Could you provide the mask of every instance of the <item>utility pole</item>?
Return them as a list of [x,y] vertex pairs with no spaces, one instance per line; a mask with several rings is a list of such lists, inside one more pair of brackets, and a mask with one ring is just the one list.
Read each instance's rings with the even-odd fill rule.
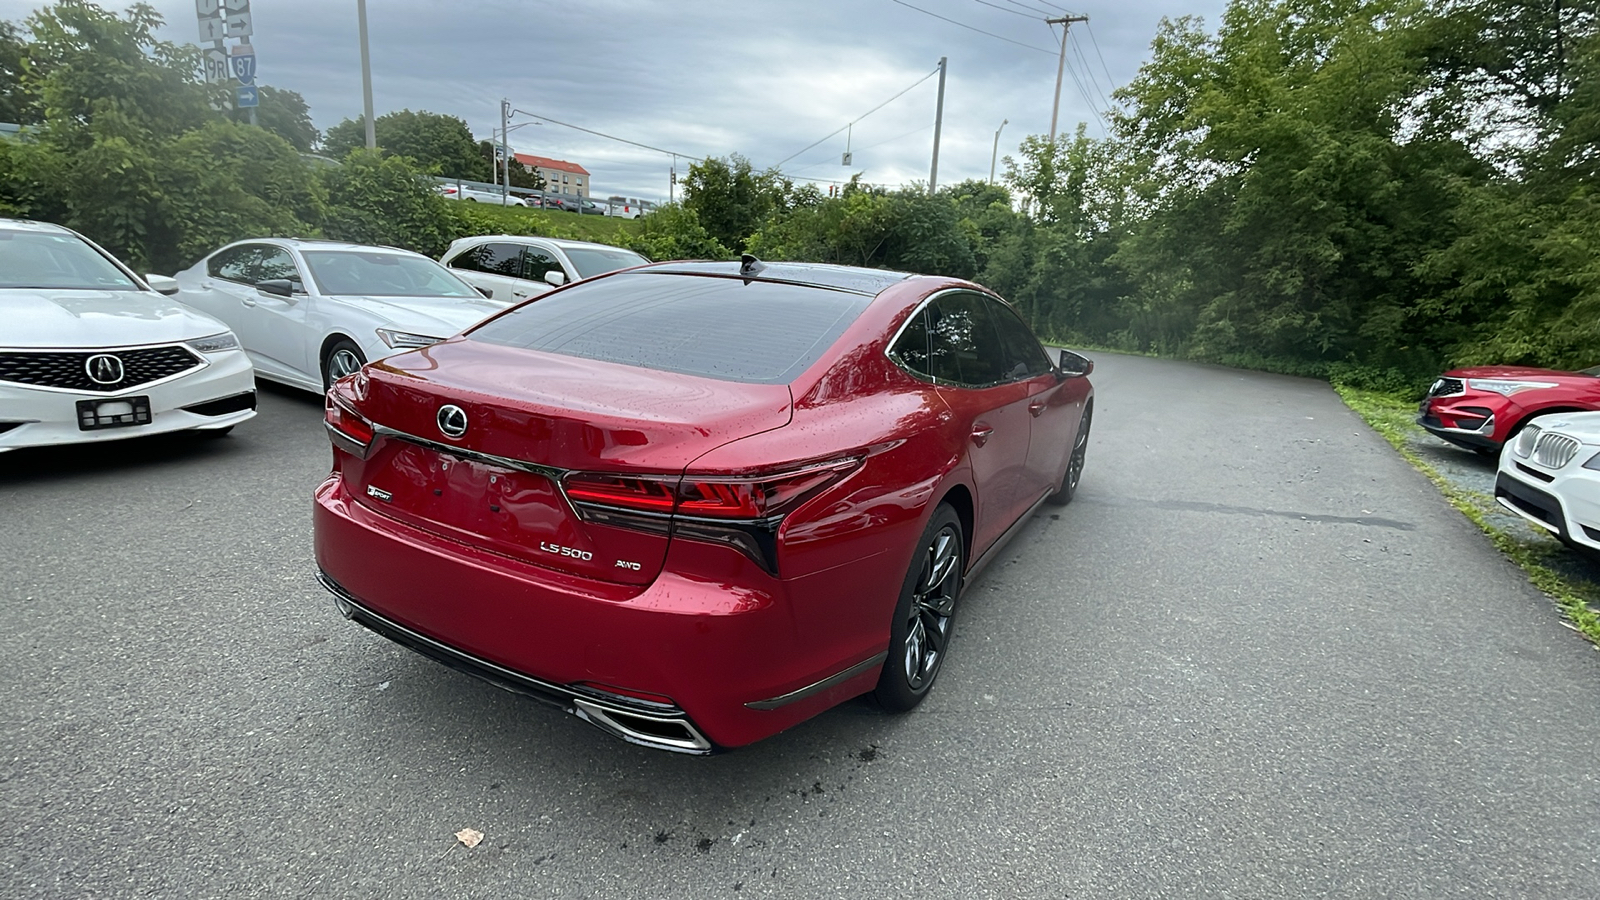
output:
[[947,57],[941,57],[939,64],[939,82],[936,112],[936,117],[929,187],[930,197],[936,192],[940,138],[942,127],[942,114],[944,101],[947,67]]
[[995,134],[994,145],[991,158],[991,169],[988,183],[993,184],[994,180],[995,171],[999,138],[1002,130],[1008,122],[1008,119],[1004,119]]
[[1057,79],[1056,80],[1050,137],[1050,141],[1053,145],[1056,137],[1059,107],[1067,48],[1067,40],[1071,24],[1079,22],[1088,23],[1088,16],[1074,16],[1068,15],[1057,18],[1044,20],[1050,25],[1062,25],[1063,31]]
[[508,205],[511,157],[508,144],[509,120],[511,105],[508,99],[503,99],[501,105],[501,151],[503,175],[504,179],[502,187],[502,206]]
[[374,113],[366,8],[366,0],[357,0],[359,29],[360,54],[363,82],[363,96],[366,146],[368,150],[376,149]]

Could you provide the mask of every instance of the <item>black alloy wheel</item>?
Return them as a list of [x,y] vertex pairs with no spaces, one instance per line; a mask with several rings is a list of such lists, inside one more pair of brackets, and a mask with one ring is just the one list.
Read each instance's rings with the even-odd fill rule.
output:
[[894,712],[911,710],[928,694],[944,662],[953,633],[953,619],[963,583],[965,567],[965,544],[960,519],[949,505],[941,504],[927,526],[904,582],[891,627],[889,652],[875,694],[881,706]]
[[322,367],[324,391],[330,388],[334,381],[358,371],[366,362],[364,354],[358,345],[347,338],[341,338],[329,346],[324,354]]
[[1071,502],[1078,487],[1085,464],[1087,446],[1091,430],[1093,414],[1093,405],[1092,400],[1085,408],[1081,418],[1073,448],[1064,473],[1061,487],[1046,500],[1053,505],[1062,506]]

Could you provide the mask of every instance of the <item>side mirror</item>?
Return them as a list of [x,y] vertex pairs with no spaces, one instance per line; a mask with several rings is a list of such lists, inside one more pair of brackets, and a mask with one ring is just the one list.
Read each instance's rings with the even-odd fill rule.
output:
[[145,279],[146,283],[155,291],[166,296],[175,296],[180,290],[180,283],[174,278],[156,274],[146,274]]
[[481,286],[474,285],[474,288],[484,297],[488,299],[492,299],[494,295],[492,290]]
[[1075,352],[1062,349],[1056,369],[1062,378],[1085,377],[1092,373],[1095,363],[1090,359]]
[[262,292],[284,298],[292,298],[294,291],[294,282],[287,279],[271,279],[258,282],[255,286]]
[[566,283],[566,277],[564,272],[557,270],[550,270],[544,275],[544,279],[548,284],[558,287]]

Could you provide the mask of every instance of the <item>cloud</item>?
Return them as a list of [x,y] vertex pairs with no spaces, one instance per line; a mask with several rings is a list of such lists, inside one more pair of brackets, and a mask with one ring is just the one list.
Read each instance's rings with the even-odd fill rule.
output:
[[[691,0],[587,0],[581,3],[511,2],[507,0],[367,0],[377,114],[403,108],[459,115],[482,139],[498,128],[501,97],[526,111],[696,158],[740,153],[764,169],[853,120],[932,71],[941,55],[950,59],[939,167],[939,183],[987,177],[995,130],[1006,119],[999,155],[1014,152],[1023,135],[1048,133],[1058,57],[968,31],[888,0]],[[254,36],[262,82],[302,93],[321,129],[362,112],[355,0],[253,0]],[[1062,89],[1060,131],[1070,134],[1080,120],[1100,135],[1094,112],[1112,88],[1134,77],[1161,16],[1220,13],[1220,1],[1180,5],[1176,0],[1137,0],[1073,9],[1092,18],[1088,26],[1075,26],[1068,61],[1084,88],[1068,76]],[[869,182],[896,185],[929,178],[937,77],[857,123],[848,136],[855,166],[838,165],[848,137],[844,132],[784,164],[796,179],[845,179],[860,171]],[[595,193],[665,198],[672,157],[544,122],[511,132],[514,150],[577,161],[593,172]],[[906,0],[917,7],[1043,50],[1058,46],[1059,32],[1017,13],[1061,5],[1040,0]],[[197,41],[192,1],[156,0],[171,40]],[[0,18],[21,20],[39,3],[0,0]],[[537,120],[519,113],[513,124]],[[678,159],[680,177],[690,160]]]

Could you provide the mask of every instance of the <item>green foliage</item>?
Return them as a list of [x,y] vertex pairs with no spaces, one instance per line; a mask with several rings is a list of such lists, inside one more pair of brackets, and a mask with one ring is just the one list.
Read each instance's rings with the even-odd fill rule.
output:
[[[492,165],[479,153],[479,147],[464,120],[451,116],[428,112],[414,112],[408,109],[379,116],[374,120],[375,137],[378,148],[392,154],[408,158],[424,172],[449,177],[488,182],[492,180]],[[324,138],[324,149],[327,154],[341,159],[353,151],[365,148],[365,118],[346,119],[329,129]]]
[[757,172],[745,157],[735,154],[727,158],[708,159],[691,165],[685,178],[683,206],[695,213],[698,224],[723,246],[737,250],[745,250],[747,241],[774,212],[784,207],[793,189],[792,184],[775,170]]
[[[316,146],[320,138],[320,133],[313,125],[308,107],[299,93],[262,84],[258,92],[259,104],[256,110],[259,127],[278,135],[300,152],[311,152]],[[249,109],[234,109],[232,115],[234,121],[242,123],[249,122]]]
[[682,204],[670,204],[659,208],[637,220],[637,231],[621,243],[655,261],[695,259],[724,260],[737,255],[709,233],[700,223],[695,210]]
[[23,124],[36,124],[39,120],[39,113],[36,107],[37,99],[23,83],[24,61],[29,53],[16,24],[0,20],[0,122]]
[[325,236],[335,240],[400,247],[437,257],[458,234],[453,226],[452,201],[445,200],[433,189],[433,184],[403,157],[385,155],[380,152],[360,150],[349,153],[342,167],[323,169],[320,176],[328,194],[329,209],[321,227]]
[[[512,187],[540,190],[545,189],[545,179],[536,171],[530,170],[519,164],[513,164],[510,168],[510,183]],[[474,180],[485,180],[496,184],[494,174],[497,168],[496,155],[497,144],[487,140],[478,142],[478,153],[483,162],[484,170],[489,174],[487,178]]]

